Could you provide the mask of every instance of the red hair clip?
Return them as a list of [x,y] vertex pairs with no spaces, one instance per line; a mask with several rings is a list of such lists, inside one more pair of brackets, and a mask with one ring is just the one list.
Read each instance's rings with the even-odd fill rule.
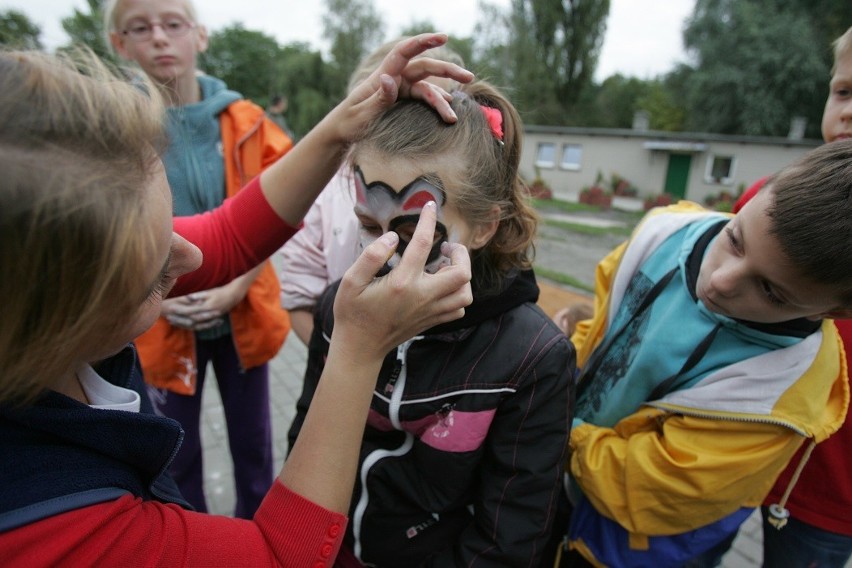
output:
[[504,135],[502,127],[503,121],[502,115],[499,109],[480,104],[481,110],[487,121],[492,132],[496,139],[502,143]]

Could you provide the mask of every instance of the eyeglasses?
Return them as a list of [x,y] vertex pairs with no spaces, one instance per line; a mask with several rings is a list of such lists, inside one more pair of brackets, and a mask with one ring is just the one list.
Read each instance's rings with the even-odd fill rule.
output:
[[130,21],[126,27],[121,33],[135,42],[142,42],[150,40],[153,35],[154,27],[159,26],[168,37],[173,38],[181,37],[187,34],[191,29],[195,28],[195,24],[177,16],[172,16],[166,18],[160,22],[150,22],[144,19],[135,19]]

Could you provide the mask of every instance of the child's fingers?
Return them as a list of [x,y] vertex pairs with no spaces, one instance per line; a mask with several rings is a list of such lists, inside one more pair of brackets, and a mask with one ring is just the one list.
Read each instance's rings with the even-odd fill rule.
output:
[[173,326],[182,328],[191,329],[194,325],[194,321],[192,318],[175,314],[171,314],[166,316],[166,320]]
[[[168,313],[186,317],[190,317],[195,310],[196,312],[196,307],[194,303],[190,301],[171,301],[169,308]],[[178,300],[182,300],[179,297]]]
[[200,331],[218,326],[223,324],[224,320],[221,318],[215,318],[195,323],[193,329],[196,331]]

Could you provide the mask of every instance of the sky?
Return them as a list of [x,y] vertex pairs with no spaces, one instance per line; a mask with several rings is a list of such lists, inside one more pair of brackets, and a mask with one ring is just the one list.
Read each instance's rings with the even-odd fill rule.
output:
[[[696,0],[668,0],[663,3],[649,3],[642,0],[611,0],[607,30],[595,78],[599,81],[615,73],[647,79],[670,71],[677,63],[686,61],[682,43],[683,22],[691,13]],[[247,29],[258,30],[275,37],[281,45],[301,40],[323,51],[327,46],[322,37],[322,17],[326,4],[318,0],[273,2],[269,0],[194,0],[203,23],[212,31],[241,21]],[[384,19],[387,38],[393,37],[412,22],[428,20],[434,23],[437,31],[464,37],[470,36],[479,18],[478,0],[430,0],[426,1],[372,0]],[[72,14],[74,7],[87,11],[85,0],[0,0],[0,11],[14,9],[22,12],[42,29],[42,42],[49,50],[67,42],[67,37],[60,25],[61,19]],[[510,0],[489,0],[499,5],[508,6]]]

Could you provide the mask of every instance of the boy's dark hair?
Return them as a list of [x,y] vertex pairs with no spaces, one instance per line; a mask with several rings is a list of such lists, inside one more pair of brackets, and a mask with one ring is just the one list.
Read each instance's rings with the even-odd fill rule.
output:
[[780,246],[791,262],[804,276],[814,281],[838,287],[844,307],[852,307],[852,140],[843,140],[824,145],[810,152],[772,177],[766,184],[767,189],[774,193],[774,201],[767,212],[771,222],[771,233],[779,240]]

